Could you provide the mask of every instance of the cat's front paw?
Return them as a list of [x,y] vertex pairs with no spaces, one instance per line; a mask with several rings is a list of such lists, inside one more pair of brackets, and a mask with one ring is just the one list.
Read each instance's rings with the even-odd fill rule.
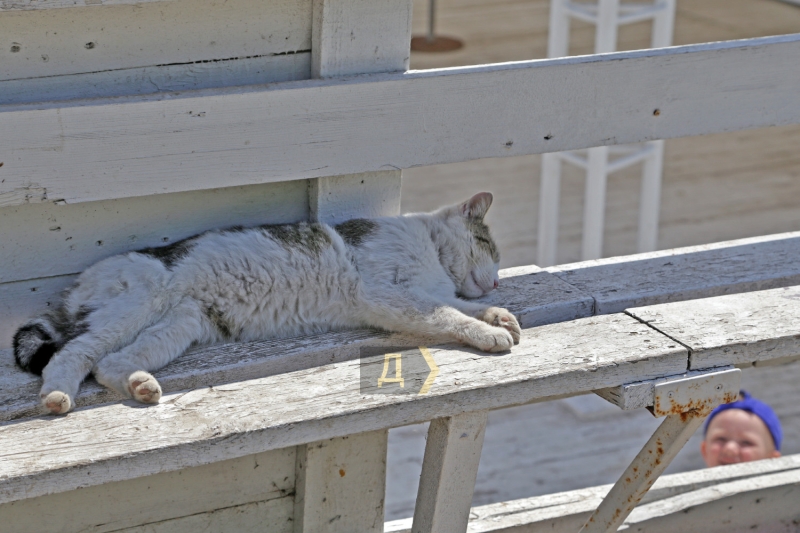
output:
[[501,328],[491,327],[481,323],[477,323],[480,327],[476,328],[470,332],[468,338],[463,339],[469,344],[483,351],[490,352],[501,352],[510,350],[514,343],[512,335],[507,331]]
[[53,391],[49,393],[41,395],[42,399],[42,403],[49,412],[49,414],[65,414],[71,410],[73,406],[73,403],[69,395],[60,391]]
[[128,377],[128,390],[133,398],[138,401],[144,403],[158,403],[162,394],[162,390],[156,379],[149,373],[142,371],[136,371]]
[[484,312],[483,316],[479,317],[483,321],[493,326],[503,328],[511,334],[514,344],[519,344],[521,333],[521,328],[515,316],[507,310],[503,308],[491,307]]

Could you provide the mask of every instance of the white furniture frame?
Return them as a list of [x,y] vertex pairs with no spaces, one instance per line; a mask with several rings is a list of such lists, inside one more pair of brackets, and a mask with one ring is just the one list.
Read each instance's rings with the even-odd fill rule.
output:
[[[585,260],[598,258],[602,256],[607,181],[610,174],[639,163],[644,163],[640,199],[637,250],[643,252],[655,250],[657,245],[664,144],[660,139],[633,146],[600,146],[586,150],[543,154],[541,176],[538,236],[538,263],[544,267],[557,263],[557,253],[561,166],[564,161],[586,170],[581,258]],[[548,42],[548,57],[563,57],[569,54],[570,19],[575,18],[595,25],[595,53],[608,53],[616,50],[617,35],[619,26],[652,19],[651,47],[656,48],[671,46],[674,27],[675,0],[656,0],[651,3],[622,3],[618,0],[597,0],[591,3],[581,3],[570,0],[551,0]],[[660,110],[654,109],[653,114],[660,115]]]

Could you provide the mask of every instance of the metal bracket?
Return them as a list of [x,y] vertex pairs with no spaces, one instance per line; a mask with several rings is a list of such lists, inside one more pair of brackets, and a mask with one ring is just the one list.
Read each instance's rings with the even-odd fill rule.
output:
[[739,394],[740,370],[731,366],[709,370],[691,371],[687,373],[596,390],[596,394],[624,410],[647,408],[654,416],[658,417],[698,410],[711,410],[717,405],[734,401]]
[[738,397],[742,371],[732,366],[710,370],[689,372],[685,374],[629,384],[595,391],[602,397],[626,410],[645,406],[656,416],[667,416],[609,492],[580,532],[584,533],[615,532],[656,480],[703,422],[706,416],[719,404],[733,401]]

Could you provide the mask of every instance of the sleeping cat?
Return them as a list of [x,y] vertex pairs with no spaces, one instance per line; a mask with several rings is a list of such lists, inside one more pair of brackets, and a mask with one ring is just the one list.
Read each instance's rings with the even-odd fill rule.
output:
[[461,300],[483,296],[498,286],[499,253],[483,219],[492,202],[491,193],[480,193],[463,203],[428,213],[369,219],[355,219],[334,226],[318,223],[306,223],[212,230],[163,247],[148,248],[107,258],[82,273],[57,308],[29,321],[16,332],[13,343],[16,362],[24,369],[43,376],[42,402],[51,414],[65,413],[73,408],[80,383],[91,371],[101,384],[144,403],[158,403],[162,390],[151,372],[164,366],[194,344],[286,337],[345,328],[375,327],[390,331],[447,336],[486,352],[507,351],[520,339],[520,327],[515,317],[506,310]]

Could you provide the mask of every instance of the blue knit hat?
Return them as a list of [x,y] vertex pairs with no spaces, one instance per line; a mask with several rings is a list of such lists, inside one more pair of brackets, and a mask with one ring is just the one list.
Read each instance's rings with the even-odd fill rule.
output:
[[704,437],[707,432],[711,420],[719,413],[729,409],[738,409],[746,411],[759,417],[764,423],[768,429],[772,437],[776,450],[780,450],[782,439],[782,430],[780,422],[777,416],[771,407],[767,404],[753,397],[742,389],[740,399],[731,403],[723,404],[716,407],[707,418],[704,428]]

